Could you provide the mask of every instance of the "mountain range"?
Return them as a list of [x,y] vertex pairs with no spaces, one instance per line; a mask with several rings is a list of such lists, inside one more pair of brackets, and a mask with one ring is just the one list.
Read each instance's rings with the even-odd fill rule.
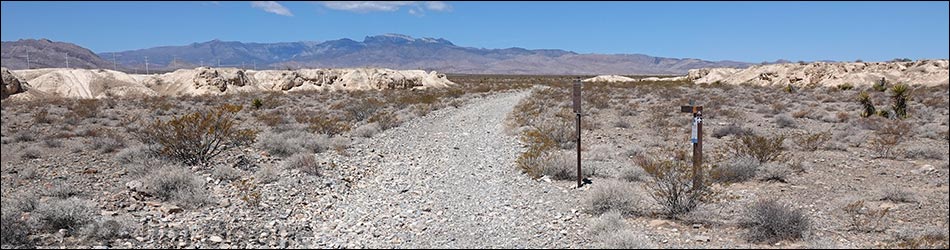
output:
[[25,39],[2,43],[2,66],[12,69],[25,69],[28,65],[26,54],[30,56],[29,67],[65,67],[65,54],[69,55],[69,66],[76,68],[113,68],[113,57],[119,71],[144,73],[147,56],[149,71],[164,71],[201,66],[240,67],[249,69],[345,68],[350,67],[381,67],[395,69],[422,69],[450,73],[473,74],[525,74],[584,75],[607,74],[644,75],[683,75],[690,69],[718,67],[749,67],[752,63],[729,61],[708,61],[697,59],[664,58],[640,54],[582,54],[570,51],[554,49],[525,49],[521,48],[489,49],[458,46],[447,40],[439,38],[418,38],[397,34],[366,36],[362,41],[343,39],[320,42],[248,43],[216,40],[180,46],[166,46],[127,51],[95,53],[73,44],[42,39]]

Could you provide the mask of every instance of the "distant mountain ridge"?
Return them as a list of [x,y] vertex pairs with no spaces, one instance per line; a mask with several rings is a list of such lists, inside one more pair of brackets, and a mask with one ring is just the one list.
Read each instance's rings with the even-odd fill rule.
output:
[[[684,59],[657,57],[639,54],[581,54],[570,51],[555,49],[536,49],[532,50],[520,48],[492,49],[463,47],[441,38],[415,38],[397,33],[365,37],[362,41],[342,39],[319,42],[310,41],[271,43],[247,43],[217,40],[180,46],[165,46],[127,51],[97,53],[98,57],[88,56],[81,57],[84,62],[69,66],[112,68],[111,62],[114,56],[120,70],[144,72],[146,56],[151,71],[162,71],[203,66],[239,67],[253,69],[380,67],[396,69],[414,69],[433,70],[446,73],[481,74],[551,74],[574,75],[616,74],[635,75],[685,75],[689,69],[705,68],[748,67],[753,63],[729,61],[708,61],[697,59]],[[3,65],[11,69],[21,69],[26,67],[21,50],[8,50],[7,47],[16,48],[35,46],[35,40],[22,40],[14,42],[3,42]],[[44,64],[37,64],[46,67],[63,67],[63,63],[57,64],[54,60]]]

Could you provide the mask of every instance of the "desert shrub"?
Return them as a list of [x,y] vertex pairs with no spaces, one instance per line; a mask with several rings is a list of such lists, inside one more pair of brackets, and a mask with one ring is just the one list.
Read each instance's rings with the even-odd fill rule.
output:
[[53,121],[49,116],[49,112],[45,109],[43,109],[33,114],[33,120],[35,124],[49,124],[53,123]]
[[104,220],[91,223],[82,230],[82,234],[89,238],[97,240],[109,240],[122,237],[123,236],[128,236],[129,226],[122,222],[111,219]]
[[600,184],[594,184],[587,199],[588,209],[592,214],[597,215],[603,214],[612,211],[616,211],[623,215],[637,215],[641,213],[639,203],[641,199],[635,189],[628,183],[612,181],[605,181]]
[[338,135],[347,132],[351,130],[351,125],[344,120],[338,118],[338,117],[327,114],[323,115],[312,116],[306,119],[305,122],[308,126],[307,128],[310,132],[318,134],[322,134],[330,136]]
[[101,104],[100,100],[94,99],[79,99],[72,103],[69,107],[71,113],[66,116],[71,117],[80,120],[89,118],[93,118],[98,115]]
[[93,138],[90,146],[92,150],[96,150],[103,154],[106,154],[115,152],[121,148],[125,147],[125,140],[115,132],[110,130],[103,135]]
[[884,232],[887,228],[886,216],[890,213],[890,208],[877,208],[877,209],[866,206],[864,200],[859,200],[848,204],[842,208],[849,220],[850,230],[868,233],[873,232]]
[[26,130],[28,131],[22,131],[15,133],[13,137],[15,142],[31,142],[36,140],[36,138],[33,131],[32,131]]
[[78,196],[83,194],[81,190],[73,185],[69,184],[64,181],[57,181],[52,184],[46,191],[45,195],[62,199],[66,199],[74,196]]
[[345,111],[349,116],[350,120],[355,122],[359,122],[369,118],[378,110],[384,106],[383,102],[375,98],[365,98],[354,102],[350,102],[345,106],[340,107],[335,105],[330,108],[333,109],[341,109]]
[[902,121],[884,121],[880,127],[869,140],[868,144],[873,152],[875,157],[891,159],[895,157],[900,144],[907,139],[908,133],[912,132],[910,124]]
[[2,209],[9,210],[15,212],[32,212],[37,206],[39,199],[35,193],[31,192],[18,192],[11,195],[5,196],[2,201]]
[[298,169],[302,172],[315,176],[321,176],[321,171],[320,166],[316,159],[314,155],[310,153],[298,153],[290,157],[283,162],[283,167],[286,169]]
[[[711,199],[713,195],[708,178],[699,178],[703,180],[695,184],[692,166],[681,160],[668,160],[650,159],[642,157],[635,161],[651,177],[646,186],[648,188],[650,196],[663,208],[664,212],[668,217],[673,218],[687,213],[691,211],[702,202]],[[709,174],[705,167],[695,174],[702,176]],[[681,156],[680,159],[685,159],[685,156]]]
[[242,178],[243,174],[241,171],[234,167],[226,165],[218,165],[220,166],[215,166],[212,172],[212,177],[216,179],[229,181],[233,181]]
[[602,240],[602,247],[608,249],[655,249],[658,247],[648,238],[642,234],[627,229],[612,232],[607,234],[601,238]]
[[624,181],[631,182],[639,182],[644,180],[646,173],[643,169],[637,166],[625,166],[620,170],[619,179]]
[[843,84],[839,84],[837,87],[838,91],[839,90],[845,91],[854,89],[854,85],[850,83],[845,83]]
[[780,241],[802,239],[805,233],[810,227],[810,219],[800,210],[794,209],[790,206],[773,199],[766,199],[754,202],[746,211],[743,226],[749,229],[746,234],[747,239],[751,242],[773,244]]
[[914,195],[911,191],[901,188],[891,187],[884,190],[883,198],[882,196],[881,201],[888,201],[896,203],[911,203],[915,201]]
[[743,157],[732,159],[711,169],[710,174],[711,181],[718,183],[738,183],[747,181],[755,177],[762,163],[753,158]]
[[630,128],[630,126],[629,122],[622,118],[615,120],[615,122],[613,124],[614,127],[619,128]]
[[63,142],[60,140],[53,138],[45,138],[43,141],[43,145],[44,145],[48,148],[60,148],[63,146]]
[[98,210],[96,206],[93,202],[74,197],[67,199],[52,199],[48,200],[44,203],[39,204],[35,211],[39,220],[44,228],[51,231],[55,231],[61,229],[66,229],[74,232],[83,226],[93,221],[94,217],[98,214]]
[[794,119],[786,115],[779,115],[775,117],[775,124],[780,128],[794,128],[796,127],[796,123]]
[[555,142],[537,130],[525,130],[520,138],[527,144],[528,149],[516,159],[516,165],[525,173],[534,178],[538,178],[542,176],[540,167],[543,163],[542,157],[550,150],[554,150],[555,146]]
[[940,149],[934,147],[930,147],[922,145],[913,145],[904,149],[904,154],[907,159],[915,159],[938,160],[942,160],[946,159],[947,155]]
[[391,112],[385,111],[380,111],[375,114],[366,121],[369,123],[376,123],[381,130],[387,130],[399,126],[402,122],[397,116],[397,115]]
[[873,103],[873,101],[869,94],[869,93],[863,91],[859,94],[858,98],[858,102],[862,105],[862,112],[860,113],[861,117],[865,117],[866,118],[871,116],[877,113],[876,109]]
[[299,153],[317,153],[324,152],[327,148],[326,135],[319,136],[298,130],[289,130],[278,133],[268,132],[261,134],[254,146],[268,152],[269,154],[280,157],[285,157]]
[[[556,180],[576,180],[577,176],[576,153],[569,151],[549,151],[541,158],[541,164],[536,167],[540,169],[541,175],[550,177]],[[582,168],[582,177],[587,178],[593,176],[596,172],[594,167],[587,165]]]
[[8,209],[5,203],[0,213],[0,242],[4,247],[11,246],[24,246],[28,247],[29,242],[27,237],[31,234],[31,229],[28,223],[21,219],[21,212],[12,209]]
[[763,165],[758,174],[760,181],[767,182],[772,182],[787,183],[787,177],[791,174],[791,170],[788,166],[784,164],[772,163],[767,163]]
[[735,124],[731,124],[725,127],[714,129],[712,136],[715,138],[720,139],[726,136],[740,136],[745,135],[752,134],[752,129],[745,129]]
[[255,116],[256,120],[261,122],[270,127],[273,127],[287,123],[287,121],[279,110],[272,110],[274,111],[264,112],[260,113]]
[[139,135],[139,139],[145,144],[156,144],[162,146],[160,153],[165,156],[178,160],[187,165],[207,164],[212,159],[226,150],[252,143],[256,137],[256,131],[238,128],[239,124],[235,116],[242,108],[238,106],[225,104],[215,109],[179,116],[167,121],[157,120],[153,123],[148,125]]
[[726,143],[726,150],[735,156],[741,158],[752,158],[757,160],[762,163],[775,161],[784,155],[784,149],[783,144],[785,139],[785,135],[779,135],[772,137],[759,136],[753,134],[751,135],[740,136],[731,141]]
[[352,131],[351,132],[352,135],[360,137],[369,138],[376,134],[380,132],[380,130],[379,126],[375,123],[370,123],[358,127]]
[[204,187],[204,180],[193,173],[181,167],[175,166],[167,166],[154,171],[143,178],[143,183],[147,193],[163,201],[169,201],[179,206],[189,208],[200,207],[206,204],[210,203],[210,197],[207,191]]
[[950,238],[947,233],[945,228],[943,229],[937,229],[915,230],[909,233],[901,233],[896,236],[898,241],[896,247],[898,249],[948,249],[948,243],[950,243]]
[[594,235],[604,235],[613,232],[618,231],[625,228],[623,216],[619,211],[615,210],[611,210],[600,215],[599,217],[595,218],[591,221],[590,232]]
[[263,198],[259,188],[258,182],[252,177],[251,178],[241,179],[240,181],[232,183],[232,184],[239,193],[239,198],[247,204],[248,206],[255,207],[259,206]]
[[795,141],[800,148],[805,151],[809,152],[813,152],[818,150],[822,148],[831,138],[831,134],[828,130],[824,132],[807,133],[800,136],[795,139]]
[[26,147],[20,155],[21,159],[28,160],[37,159],[41,158],[42,154],[42,153],[41,149],[35,146],[28,146],[30,147]]
[[893,102],[892,107],[894,114],[897,119],[903,119],[908,117],[907,108],[907,100],[911,90],[909,86],[905,84],[896,84],[891,89],[891,97]]
[[123,165],[142,162],[160,157],[159,154],[161,147],[156,145],[145,145],[140,144],[133,146],[124,148],[117,153],[114,158],[116,162]]
[[280,173],[282,169],[277,166],[265,166],[261,168],[255,173],[254,177],[258,182],[262,184],[266,184],[274,182],[280,179]]

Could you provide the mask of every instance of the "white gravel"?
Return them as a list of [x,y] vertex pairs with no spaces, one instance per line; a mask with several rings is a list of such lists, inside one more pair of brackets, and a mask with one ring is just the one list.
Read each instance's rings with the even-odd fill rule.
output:
[[382,163],[371,167],[375,173],[358,183],[350,193],[316,224],[323,226],[322,230],[315,230],[317,247],[379,248],[585,248],[590,242],[584,239],[587,216],[580,212],[581,206],[578,202],[579,190],[574,190],[569,182],[539,182],[520,172],[514,163],[517,155],[524,150],[515,137],[504,133],[503,119],[521,99],[527,96],[527,92],[499,93],[458,108],[443,109],[376,136],[364,145],[370,152],[364,153],[381,155]]

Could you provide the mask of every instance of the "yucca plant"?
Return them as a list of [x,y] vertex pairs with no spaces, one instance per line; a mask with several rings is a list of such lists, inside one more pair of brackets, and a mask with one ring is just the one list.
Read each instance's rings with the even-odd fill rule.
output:
[[904,84],[896,84],[891,89],[891,97],[893,101],[892,108],[896,119],[903,119],[908,116],[907,111],[907,98],[909,95],[910,89],[908,85]]
[[863,91],[859,94],[858,100],[861,104],[863,106],[863,110],[861,114],[861,116],[866,118],[871,116],[877,113],[872,100],[870,96],[867,92]]

